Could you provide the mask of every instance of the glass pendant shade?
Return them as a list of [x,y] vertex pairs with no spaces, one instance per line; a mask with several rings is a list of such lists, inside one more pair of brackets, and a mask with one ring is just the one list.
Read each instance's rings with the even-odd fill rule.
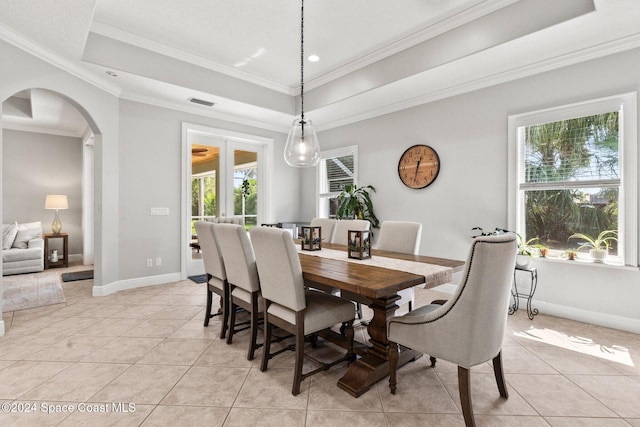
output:
[[312,167],[318,165],[320,158],[320,149],[317,136],[310,119],[305,118],[296,118],[290,128],[284,151],[284,158],[288,165],[295,167]]

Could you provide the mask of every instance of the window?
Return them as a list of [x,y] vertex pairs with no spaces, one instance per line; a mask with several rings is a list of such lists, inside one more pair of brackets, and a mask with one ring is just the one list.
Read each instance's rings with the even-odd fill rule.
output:
[[[258,201],[257,182],[258,171],[257,170],[257,160],[249,163],[237,164],[234,168],[234,216],[239,216],[243,218],[243,222],[248,229],[257,225],[257,205]],[[242,154],[249,155],[253,159],[257,157],[255,153],[241,152]]]
[[317,190],[318,194],[318,202],[317,217],[332,218],[336,217],[337,209],[336,198],[346,185],[353,184],[357,184],[357,160],[358,148],[356,145],[322,152],[318,170]]
[[569,237],[577,233],[595,237],[605,230],[613,230],[618,239],[610,242],[608,263],[637,265],[636,237],[637,199],[636,104],[635,94],[628,94],[599,100],[510,117],[509,126],[511,170],[509,226],[528,240],[546,246],[551,256],[561,256],[568,250],[577,249],[584,240]]
[[198,220],[203,220],[208,217],[213,217],[216,213],[216,180],[215,171],[211,171],[206,173],[192,176],[192,222]]

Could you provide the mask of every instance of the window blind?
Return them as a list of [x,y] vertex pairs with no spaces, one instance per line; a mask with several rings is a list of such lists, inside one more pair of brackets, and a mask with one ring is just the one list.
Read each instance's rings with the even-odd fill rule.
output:
[[320,165],[320,194],[339,192],[347,185],[354,183],[354,155],[352,154],[342,156],[330,157],[321,160]]

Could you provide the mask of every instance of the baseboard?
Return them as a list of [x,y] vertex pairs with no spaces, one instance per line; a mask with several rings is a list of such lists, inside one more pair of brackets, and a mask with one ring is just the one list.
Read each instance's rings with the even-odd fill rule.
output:
[[4,336],[5,332],[4,320],[0,320],[0,336]]
[[92,291],[92,296],[106,296],[122,290],[131,289],[148,286],[164,284],[181,281],[181,273],[172,273],[163,275],[149,276],[139,278],[123,280],[114,282],[100,286],[93,286]]
[[630,318],[586,310],[539,301],[532,300],[532,307],[538,308],[541,313],[601,326],[630,332],[640,334],[640,319]]
[[75,262],[77,261],[82,262],[83,260],[83,255],[81,254],[70,254],[69,257],[69,262]]

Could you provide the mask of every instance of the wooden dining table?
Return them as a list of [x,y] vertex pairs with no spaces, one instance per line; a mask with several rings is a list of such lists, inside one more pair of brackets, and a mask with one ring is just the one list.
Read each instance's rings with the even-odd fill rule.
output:
[[[299,251],[304,281],[307,286],[326,290],[339,289],[342,297],[367,305],[373,312],[373,317],[367,325],[367,330],[370,337],[369,343],[356,346],[357,360],[350,364],[346,373],[338,382],[339,387],[355,397],[359,397],[373,386],[378,381],[389,375],[389,341],[387,335],[387,320],[394,315],[398,307],[395,303],[399,298],[397,291],[426,283],[431,287],[444,284],[420,274],[385,267],[384,259],[397,259],[448,267],[454,272],[462,270],[465,262],[426,256],[403,254],[385,251],[371,250],[372,258],[376,256],[377,266],[340,259],[333,259]],[[403,348],[400,353],[399,367],[420,356],[417,352]],[[322,243],[323,248],[343,250],[346,258],[346,246],[328,244]]]

